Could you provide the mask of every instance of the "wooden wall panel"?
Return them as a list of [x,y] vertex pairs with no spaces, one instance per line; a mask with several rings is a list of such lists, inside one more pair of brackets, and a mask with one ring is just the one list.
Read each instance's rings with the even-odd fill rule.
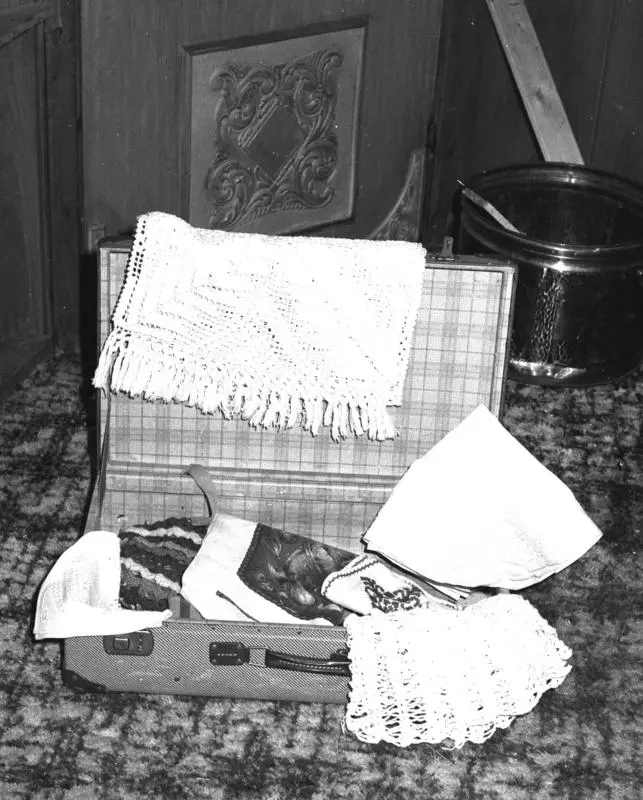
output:
[[46,211],[42,177],[41,142],[42,90],[38,65],[40,30],[34,28],[0,49],[0,74],[4,77],[0,84],[0,242],[0,274],[2,281],[0,296],[0,346],[6,346],[25,339],[35,339],[47,335],[49,329],[48,306],[46,299],[47,273],[45,244],[43,240],[43,221]]
[[[433,91],[441,17],[441,2],[429,0],[400,3],[392,0],[311,0],[260,2],[253,0],[186,0],[167,3],[156,0],[83,0],[83,82],[85,222],[98,233],[116,234],[130,231],[138,215],[153,209],[180,213],[181,187],[178,155],[183,82],[180,70],[182,47],[296,29],[374,13],[366,37],[366,65],[379,79],[364,85],[361,115],[357,188],[369,202],[362,202],[359,224],[348,221],[324,227],[324,234],[367,235],[381,223],[403,188],[411,152],[425,144]],[[383,153],[374,169],[372,153]]]
[[0,401],[31,368],[50,351],[52,345],[47,207],[48,203],[44,125],[43,38],[42,23],[28,16],[19,18],[0,10],[0,157],[0,279],[2,283],[0,294]]
[[613,23],[609,32],[608,45],[600,106],[597,117],[596,136],[592,152],[592,165],[643,182],[643,3],[639,0],[613,0]]
[[[79,285],[90,271],[78,272],[80,209],[79,109],[76,96],[77,64],[80,46],[79,8],[83,6],[85,111],[84,160],[88,190],[87,207],[98,224],[95,234],[127,230],[136,214],[153,207],[176,212],[180,186],[177,135],[183,79],[175,68],[180,58],[180,43],[220,38],[223,27],[230,38],[262,30],[297,27],[303,13],[314,21],[364,13],[366,0],[314,0],[259,2],[255,0],[73,0],[37,4],[30,0],[0,0],[0,11],[59,5],[56,14],[46,14],[45,52],[47,79],[45,98],[48,129],[47,163],[38,160],[34,135],[36,78],[32,70],[35,29],[19,35],[7,47],[17,46],[19,67],[0,52],[0,199],[3,229],[12,228],[2,253],[3,292],[0,301],[0,342],[17,335],[48,336],[47,296],[54,302],[51,331],[63,347],[77,341],[79,316],[93,315]],[[394,201],[407,169],[407,153],[393,144],[404,129],[405,149],[423,144],[428,125],[434,145],[429,151],[430,198],[425,210],[425,241],[437,246],[448,229],[456,179],[503,164],[540,161],[540,155],[497,38],[484,0],[446,0],[439,63],[438,108],[425,101],[433,92],[433,73],[424,66],[434,58],[441,24],[434,13],[430,26],[414,25],[410,33],[398,24],[401,13],[420,20],[430,1],[388,4],[387,37],[393,45],[385,57],[375,48],[383,76],[389,76],[400,89],[392,102],[376,86],[370,89],[361,153],[369,153],[378,137],[387,147],[386,164],[361,180],[372,196],[368,226],[374,229]],[[643,1],[633,0],[525,0],[583,154],[590,164],[643,182]],[[51,288],[43,271],[38,280],[37,260],[47,270],[46,245],[34,231],[49,221],[52,233],[49,243],[53,276]],[[51,204],[47,212],[35,175],[40,167],[48,169]],[[24,99],[19,110],[9,99],[13,86]],[[434,54],[425,61],[408,56],[424,48]],[[35,312],[26,312],[24,293],[33,299]]]
[[[476,172],[513,163],[532,163],[541,160],[541,155],[495,31],[485,0],[460,0],[446,4],[440,60],[438,129],[435,158],[436,166],[426,218],[425,240],[436,244],[453,225],[450,206],[459,178],[464,180]],[[589,162],[596,134],[597,116],[612,12],[611,3],[604,0],[569,0],[553,3],[548,0],[527,0],[527,6],[583,156]]]
[[609,37],[610,25],[613,12],[611,0],[566,0],[562,3],[552,3],[548,0],[527,0],[526,4],[530,13],[582,154],[588,164],[591,160],[592,148],[596,133],[597,116]]
[[0,0],[0,10],[13,9],[18,7],[32,4],[33,0]]
[[20,0],[0,0],[0,238],[2,245],[0,252],[0,396],[4,395],[39,360],[54,349],[54,345],[72,347],[78,344],[79,290],[79,132],[75,66],[78,52],[77,24],[77,0],[52,0],[48,2],[24,2]]
[[120,233],[130,229],[137,214],[145,210],[175,211],[179,195],[178,149],[177,132],[180,109],[179,98],[180,76],[174,67],[179,57],[178,32],[180,28],[181,2],[160,3],[156,0],[86,0],[82,5],[83,157],[86,225],[105,226],[98,234]]
[[78,95],[79,33],[77,0],[59,0],[60,25],[51,28],[45,35],[47,140],[47,166],[49,189],[48,223],[52,280],[52,327],[57,347],[67,348],[76,345],[79,337],[80,295],[80,221],[81,217],[80,106]]
[[[254,31],[273,31],[297,28],[303,18],[311,25],[364,15],[371,18],[367,32],[365,57],[366,69],[377,74],[377,80],[363,78],[358,149],[363,158],[357,174],[357,193],[369,196],[368,204],[362,203],[361,218],[357,226],[341,223],[324,227],[324,235],[344,235],[367,236],[378,227],[395,202],[404,182],[411,152],[426,145],[428,128],[434,112],[433,103],[442,17],[441,7],[450,5],[452,1],[418,0],[372,0],[368,2],[361,0],[299,0],[295,3],[278,0],[262,3],[251,0],[218,0],[220,26],[231,27],[234,36],[242,36],[250,19]],[[183,0],[190,4],[190,14],[184,14],[182,38],[186,41],[198,41],[208,29],[213,31],[212,0]],[[368,155],[372,151],[387,153],[379,168],[374,170]],[[390,90],[392,84],[397,90],[392,94]]]

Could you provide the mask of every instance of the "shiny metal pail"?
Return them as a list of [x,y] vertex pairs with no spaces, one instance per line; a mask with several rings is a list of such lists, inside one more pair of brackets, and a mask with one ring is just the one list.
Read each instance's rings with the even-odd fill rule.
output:
[[470,254],[493,253],[517,263],[518,274],[510,359],[509,377],[520,382],[564,386],[583,386],[610,382],[637,368],[643,357],[643,186],[612,174],[575,165],[544,163],[512,166],[486,172],[469,179],[467,186],[493,205],[519,230],[518,234],[506,229],[468,198],[461,196],[461,224],[457,251]]

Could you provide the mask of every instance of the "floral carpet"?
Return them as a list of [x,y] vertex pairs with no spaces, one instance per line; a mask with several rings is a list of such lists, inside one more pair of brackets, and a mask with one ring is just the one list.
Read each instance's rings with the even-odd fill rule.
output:
[[366,745],[342,730],[343,706],[116,694],[79,694],[61,684],[59,646],[54,642],[34,642],[31,632],[37,588],[59,555],[78,538],[92,482],[93,404],[76,355],[60,355],[39,366],[0,407],[0,643],[0,798],[87,800],[98,798],[263,798],[267,800],[406,799],[465,800],[637,800],[641,795],[641,657],[643,653],[639,545],[643,511],[643,372],[607,386],[558,390],[509,384],[503,423],[533,454],[567,483],[605,536],[577,563],[524,593],[573,650],[573,670],[559,689],[546,693],[535,709],[483,743],[448,752],[425,744],[399,749],[386,744]]

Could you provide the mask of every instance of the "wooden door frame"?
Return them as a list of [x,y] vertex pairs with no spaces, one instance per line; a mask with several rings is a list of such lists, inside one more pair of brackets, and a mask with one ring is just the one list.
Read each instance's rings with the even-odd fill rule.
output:
[[55,0],[53,14],[45,33],[45,59],[46,81],[45,86],[47,122],[47,178],[49,197],[48,211],[49,245],[51,273],[52,338],[57,349],[78,349],[80,344],[81,268],[82,165],[81,160],[80,59],[80,0]]
[[0,353],[0,397],[5,397],[38,363],[57,349],[77,349],[79,344],[80,218],[81,212],[79,96],[78,88],[78,32],[79,0],[50,0],[46,2],[25,2],[0,11],[0,46],[7,46],[20,37],[32,35],[37,86],[36,107],[39,213],[39,230],[33,233],[41,238],[40,280],[42,284],[42,309],[36,309],[38,334],[28,340],[9,343]]

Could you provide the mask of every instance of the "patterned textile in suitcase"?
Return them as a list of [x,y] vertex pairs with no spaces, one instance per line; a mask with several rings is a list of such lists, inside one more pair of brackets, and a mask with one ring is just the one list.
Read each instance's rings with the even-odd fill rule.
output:
[[[227,600],[240,609],[249,619],[260,621],[280,621],[280,610],[292,616],[294,621],[314,621],[320,618],[334,624],[341,624],[347,612],[323,596],[320,588],[329,574],[343,567],[355,557],[353,553],[270,527],[225,516],[223,527],[217,514],[209,527],[208,550],[198,558],[208,527],[204,525],[194,525],[190,520],[173,518],[126,528],[119,532],[121,552],[121,572],[120,605],[125,608],[139,610],[164,610],[170,607],[171,597],[182,595],[182,585],[185,572],[192,564],[190,585],[200,590],[189,597],[205,598],[204,604],[193,602],[202,614],[207,615],[209,594],[216,600],[216,609],[221,608],[220,598]],[[252,531],[249,542],[242,545],[241,564],[227,563],[232,539],[241,539],[239,532],[246,528]],[[235,586],[243,587],[242,598],[249,599],[246,604],[229,590]],[[254,595],[263,614],[255,615]],[[211,554],[220,554],[218,563],[213,563]],[[228,594],[223,593],[216,587],[227,586]]]
[[120,603],[123,608],[139,610],[164,610],[168,608],[170,596],[180,594],[183,574],[198,552],[207,529],[205,525],[194,526],[189,519],[170,518],[155,523],[129,527],[119,532],[121,551],[121,570]]

